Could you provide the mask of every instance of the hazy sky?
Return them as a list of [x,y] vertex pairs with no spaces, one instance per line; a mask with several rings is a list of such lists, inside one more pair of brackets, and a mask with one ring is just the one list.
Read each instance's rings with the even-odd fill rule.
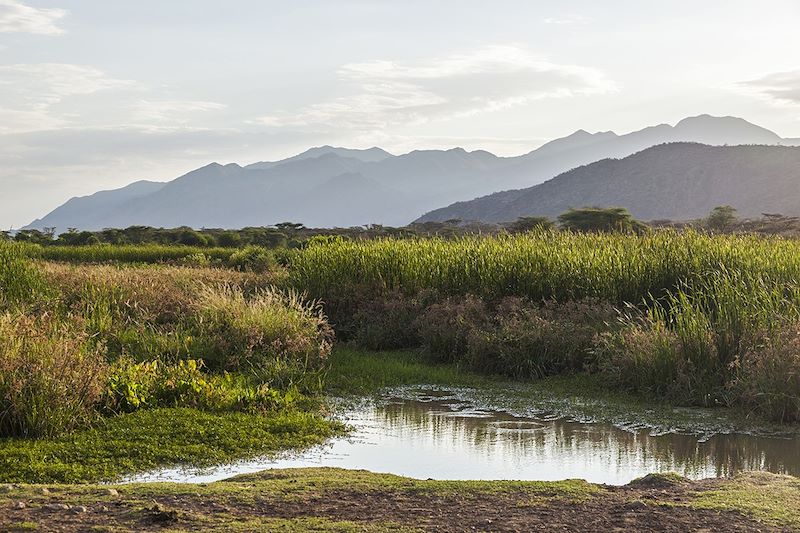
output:
[[609,1],[361,0],[275,1],[261,0],[0,0],[0,227],[22,226],[73,196],[118,187],[139,179],[165,181],[211,161],[248,163],[285,157],[314,145],[380,146],[398,154],[416,148],[483,148],[505,156],[525,153],[543,142],[578,130],[626,132],[703,113],[740,116],[787,137],[800,137],[800,4],[797,0]]

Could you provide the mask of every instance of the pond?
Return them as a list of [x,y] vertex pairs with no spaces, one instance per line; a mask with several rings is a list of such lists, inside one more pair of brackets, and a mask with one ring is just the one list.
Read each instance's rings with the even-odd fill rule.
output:
[[408,388],[389,392],[379,399],[356,402],[342,410],[342,418],[354,429],[350,435],[298,454],[244,461],[203,471],[187,469],[167,469],[136,476],[126,481],[208,482],[271,468],[318,467],[324,466],[367,470],[424,479],[484,479],[555,480],[578,478],[597,483],[624,484],[647,473],[674,471],[692,479],[726,476],[745,470],[759,470],[800,475],[800,439],[797,435],[780,437],[732,433],[698,434],[658,431],[648,428],[624,428],[610,424],[575,420],[555,414],[524,413],[487,404],[470,391],[442,388]]

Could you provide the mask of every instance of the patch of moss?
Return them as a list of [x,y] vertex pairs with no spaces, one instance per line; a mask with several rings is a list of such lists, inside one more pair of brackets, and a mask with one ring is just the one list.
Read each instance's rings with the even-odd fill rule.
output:
[[737,511],[770,524],[795,528],[800,528],[800,478],[760,472],[739,475],[723,483],[716,489],[696,493],[689,506],[700,508],[731,511]]
[[0,439],[0,482],[51,483],[74,483],[118,479],[122,476],[160,467],[183,465],[209,466],[245,457],[269,454],[288,449],[299,449],[320,443],[332,436],[343,433],[342,424],[325,420],[319,415],[301,412],[288,412],[261,414],[239,413],[212,413],[183,408],[145,410],[105,419],[94,428],[77,432],[68,436],[51,439]]

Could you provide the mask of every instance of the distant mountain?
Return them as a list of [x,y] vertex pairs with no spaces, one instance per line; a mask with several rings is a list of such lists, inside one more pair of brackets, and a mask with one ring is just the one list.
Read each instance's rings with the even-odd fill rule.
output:
[[272,162],[259,162],[248,165],[244,168],[255,169],[266,169],[284,163],[304,159],[316,158],[328,154],[334,154],[339,156],[353,158],[365,162],[371,162],[380,161],[394,156],[382,149],[377,147],[366,149],[352,149],[337,147],[327,146],[315,147],[299,154],[283,160]]
[[28,228],[56,227],[59,232],[68,228],[97,229],[130,225],[216,227],[260,226],[289,221],[324,227],[369,224],[404,225],[425,213],[442,206],[504,190],[530,187],[571,169],[606,158],[621,158],[655,145],[677,141],[691,141],[719,145],[764,144],[768,145],[793,144],[770,131],[738,118],[701,116],[682,120],[674,126],[664,124],[623,135],[610,132],[590,133],[580,130],[566,137],[552,141],[525,155],[503,158],[481,150],[469,152],[459,148],[448,150],[419,150],[396,156],[376,147],[364,150],[321,146],[280,161],[255,163],[247,166],[210,164],[166,183],[138,182],[127,187],[71,200],[44,217],[31,223]]
[[627,207],[635,217],[645,220],[663,219],[684,220],[702,217],[717,205],[732,205],[744,216],[754,217],[764,212],[800,215],[800,147],[744,145],[738,146],[712,146],[694,143],[670,143],[652,147],[622,159],[604,159],[564,173],[546,182],[526,189],[505,191],[433,211],[421,217],[419,221],[442,221],[453,218],[491,222],[511,221],[522,216],[556,216],[571,207],[594,206],[604,207],[617,206]]

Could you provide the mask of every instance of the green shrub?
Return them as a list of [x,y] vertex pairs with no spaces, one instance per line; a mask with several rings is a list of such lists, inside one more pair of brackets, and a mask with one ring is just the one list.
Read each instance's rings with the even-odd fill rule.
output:
[[80,319],[68,316],[66,322],[58,322],[48,316],[34,318],[20,314],[0,314],[0,436],[21,436],[30,437],[53,436],[72,429],[90,420],[104,387],[107,369],[102,348],[91,343],[81,327]]
[[777,332],[766,336],[765,340],[746,352],[738,358],[733,365],[734,375],[729,387],[732,396],[731,401],[749,411],[776,421],[787,423],[800,421],[800,324],[795,322],[787,325]]
[[205,287],[200,294],[195,311],[196,348],[200,350],[208,364],[216,368],[258,371],[271,386],[286,388],[293,382],[311,386],[323,369],[333,341],[333,333],[318,302],[304,302],[295,292],[281,292],[275,289],[258,290],[248,298],[240,287],[224,286]]
[[265,272],[271,269],[274,264],[274,258],[271,252],[265,248],[254,246],[248,246],[232,253],[228,261],[229,266],[245,272]]
[[105,410],[115,413],[130,412],[145,408],[172,407],[190,407],[216,411],[266,409],[286,405],[286,394],[271,388],[265,384],[250,380],[242,375],[205,373],[203,361],[190,359],[167,364],[157,360],[138,363],[128,358],[122,358],[113,365],[103,403]]

